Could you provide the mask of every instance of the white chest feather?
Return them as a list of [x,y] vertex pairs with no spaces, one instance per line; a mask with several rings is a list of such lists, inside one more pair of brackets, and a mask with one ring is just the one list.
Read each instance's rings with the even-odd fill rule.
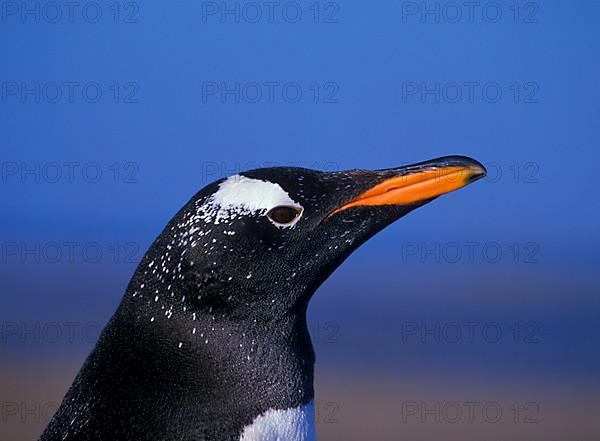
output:
[[316,441],[316,435],[314,423],[314,406],[312,401],[308,405],[292,409],[282,410],[270,410],[259,416],[248,426],[246,426],[239,441]]

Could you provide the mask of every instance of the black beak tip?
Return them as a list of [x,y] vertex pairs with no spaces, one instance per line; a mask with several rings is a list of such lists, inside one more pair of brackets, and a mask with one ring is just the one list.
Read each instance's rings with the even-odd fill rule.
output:
[[476,160],[467,156],[457,155],[442,157],[430,162],[434,162],[444,166],[454,166],[463,167],[469,169],[469,176],[468,181],[469,183],[474,182],[483,178],[487,175],[487,170],[483,164]]

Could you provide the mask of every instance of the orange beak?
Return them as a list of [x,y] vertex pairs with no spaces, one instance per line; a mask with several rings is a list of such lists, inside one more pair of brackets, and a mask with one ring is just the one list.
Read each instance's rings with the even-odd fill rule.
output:
[[369,206],[400,205],[411,205],[425,202],[444,194],[457,190],[486,175],[486,168],[477,161],[464,157],[448,157],[397,169],[401,174],[388,178],[362,193],[350,201],[331,211],[330,216],[341,211],[354,207]]

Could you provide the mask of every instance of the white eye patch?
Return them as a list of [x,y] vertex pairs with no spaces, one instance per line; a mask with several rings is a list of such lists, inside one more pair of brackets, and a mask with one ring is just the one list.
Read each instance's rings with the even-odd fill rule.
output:
[[279,184],[257,179],[248,178],[240,175],[235,175],[228,178],[219,185],[219,189],[211,196],[207,202],[211,216],[218,222],[239,216],[259,213],[264,216],[269,210],[279,206],[288,206],[297,208],[300,214],[290,224],[280,224],[268,219],[279,228],[292,228],[302,216],[303,208],[300,204],[290,198],[289,194],[283,190]]

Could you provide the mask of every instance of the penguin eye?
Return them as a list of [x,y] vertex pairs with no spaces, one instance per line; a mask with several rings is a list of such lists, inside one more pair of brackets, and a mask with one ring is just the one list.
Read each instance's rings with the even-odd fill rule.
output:
[[283,225],[287,225],[291,223],[299,217],[302,212],[300,208],[292,206],[278,206],[273,208],[266,214],[268,218],[272,221],[277,224]]

